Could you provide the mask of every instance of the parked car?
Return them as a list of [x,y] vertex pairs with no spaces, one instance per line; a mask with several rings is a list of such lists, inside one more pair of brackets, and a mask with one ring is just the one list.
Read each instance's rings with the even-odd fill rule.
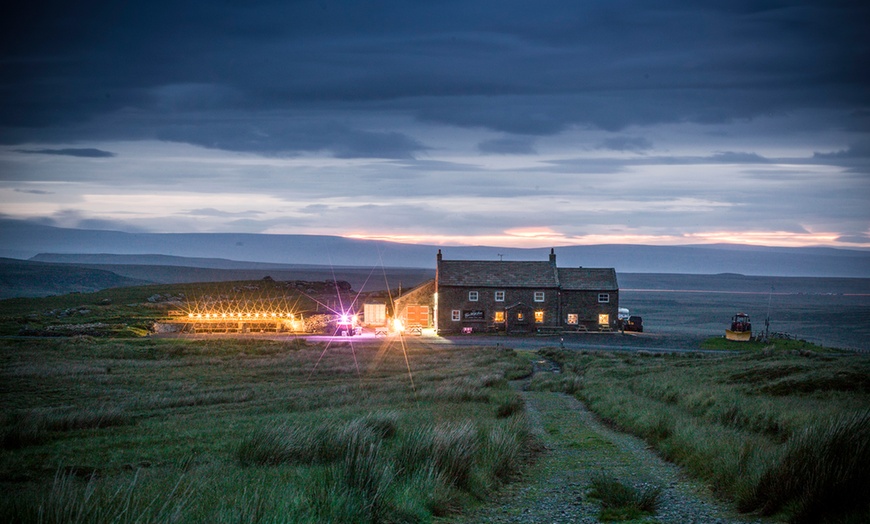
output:
[[625,322],[623,327],[624,331],[643,332],[643,321],[641,316],[631,315]]

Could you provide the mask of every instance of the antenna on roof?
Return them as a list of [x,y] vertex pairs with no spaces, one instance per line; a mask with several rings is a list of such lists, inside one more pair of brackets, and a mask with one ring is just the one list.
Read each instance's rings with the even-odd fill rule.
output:
[[498,256],[500,261],[503,261],[503,257],[504,255],[499,253],[499,254],[496,255]]

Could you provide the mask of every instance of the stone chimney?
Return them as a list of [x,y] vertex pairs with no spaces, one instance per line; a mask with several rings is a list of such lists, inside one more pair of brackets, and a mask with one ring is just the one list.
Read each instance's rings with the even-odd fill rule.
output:
[[554,251],[554,248],[551,248],[551,251],[549,257],[549,261],[554,267],[556,264],[556,255]]

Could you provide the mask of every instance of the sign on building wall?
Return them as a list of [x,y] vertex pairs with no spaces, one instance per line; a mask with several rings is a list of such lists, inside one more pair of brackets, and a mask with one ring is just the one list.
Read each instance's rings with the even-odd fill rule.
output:
[[462,315],[462,319],[465,321],[485,321],[485,314],[484,310],[463,310]]

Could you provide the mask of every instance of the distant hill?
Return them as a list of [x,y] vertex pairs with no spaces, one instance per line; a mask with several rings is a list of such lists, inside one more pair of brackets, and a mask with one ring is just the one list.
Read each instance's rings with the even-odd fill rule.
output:
[[0,298],[25,297],[35,297],[65,294],[73,292],[91,292],[109,288],[141,285],[151,283],[146,280],[118,275],[110,271],[56,264],[49,264],[0,258]]
[[[303,280],[308,281],[344,280],[350,283],[354,290],[373,291],[401,287],[408,289],[427,279],[434,278],[434,270],[422,268],[365,268],[361,267],[263,264],[207,259],[187,260],[182,257],[166,257],[165,261],[171,261],[181,265],[113,264],[76,264],[77,255],[45,256],[39,258],[68,261],[61,263],[48,263],[41,261],[22,261],[10,259],[0,259],[0,292],[0,298],[45,296],[75,292],[97,291],[105,288],[149,284],[170,284],[251,280],[260,280],[268,276],[277,281]],[[236,266],[237,270],[211,267],[192,267],[194,263],[210,266]],[[108,257],[117,262],[122,258],[135,262],[139,257]],[[92,260],[92,256],[83,256],[84,261]]]
[[[0,298],[33,297],[102,290],[107,288],[151,284],[173,284],[259,280],[267,276],[278,281],[320,281],[343,280],[349,282],[355,291],[376,291],[401,287],[406,290],[434,276],[434,269],[408,268],[257,264],[236,261],[201,259],[192,260],[181,257],[161,257],[150,260],[170,262],[178,265],[125,264],[120,262],[140,262],[150,257],[126,256],[107,257],[115,264],[77,264],[75,260],[92,261],[94,256],[45,255],[38,258],[50,260],[66,260],[66,263],[53,263],[0,259]],[[848,294],[870,295],[870,278],[751,276],[730,273],[713,275],[646,273],[622,273],[618,274],[620,289],[626,292],[677,291],[755,293]],[[193,263],[216,267],[191,267]],[[239,269],[222,269],[227,266],[235,266]]]
[[[509,260],[546,260],[550,248],[528,249],[492,247],[415,245],[350,239],[332,236],[213,233],[167,234],[65,229],[12,220],[0,220],[0,256],[24,259],[43,253],[98,255],[88,263],[106,264],[116,260],[101,254],[146,256],[137,265],[163,265],[160,257],[184,257],[196,259],[222,259],[226,262],[243,261],[240,266],[270,269],[253,264],[344,266],[368,268],[376,267],[435,268],[435,255],[440,247],[446,259]],[[748,275],[804,276],[813,277],[870,277],[870,251],[826,248],[779,248],[725,245],[669,246],[610,245],[556,247],[559,266],[614,267],[621,273],[666,273],[699,274],[737,273]],[[243,269],[234,265],[214,269]],[[166,259],[172,265],[182,265]]]
[[[250,280],[259,280],[267,276],[277,280],[285,281],[296,280],[319,281],[338,279],[350,282],[354,290],[377,290],[402,286],[407,288],[434,277],[434,270],[423,268],[363,267],[265,264],[220,260],[196,259],[202,266],[198,267],[191,265],[195,262],[186,260],[182,257],[173,257],[177,265],[163,265],[129,264],[118,263],[118,257],[112,257],[117,263],[107,264],[94,264],[73,262],[78,257],[72,255],[59,257],[70,260],[67,264],[79,267],[109,271],[122,276],[164,284],[178,283]],[[134,260],[139,257],[131,256],[128,260]],[[85,256],[84,260],[90,260],[91,256]],[[43,256],[42,258],[50,259],[55,257]]]

